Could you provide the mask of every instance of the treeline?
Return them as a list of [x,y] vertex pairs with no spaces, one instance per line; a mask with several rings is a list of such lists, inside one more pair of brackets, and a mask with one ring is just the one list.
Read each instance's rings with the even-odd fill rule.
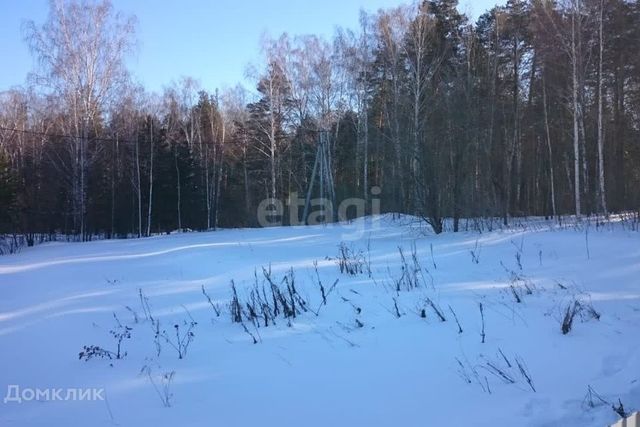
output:
[[[39,65],[25,87],[1,93],[0,103],[0,232],[26,235],[31,240],[58,233],[80,237],[142,235],[179,229],[213,229],[217,227],[256,226],[256,208],[266,197],[286,201],[294,191],[304,198],[310,187],[314,168],[319,168],[311,196],[326,195],[336,204],[348,197],[372,198],[371,188],[379,186],[382,210],[419,215],[440,232],[444,218],[480,217],[502,217],[505,223],[513,216],[605,213],[639,208],[640,202],[640,2],[620,0],[513,0],[482,15],[474,25],[458,10],[456,0],[434,0],[361,15],[357,30],[338,29],[331,42],[312,35],[262,40],[263,64],[253,67],[255,94],[238,87],[221,93],[204,91],[194,79],[185,78],[167,87],[162,95],[150,94],[130,80],[124,61],[134,40],[135,20],[116,13],[108,2],[52,2],[49,17],[43,25],[27,25],[27,41]],[[323,162],[316,162],[320,135],[324,135]]]

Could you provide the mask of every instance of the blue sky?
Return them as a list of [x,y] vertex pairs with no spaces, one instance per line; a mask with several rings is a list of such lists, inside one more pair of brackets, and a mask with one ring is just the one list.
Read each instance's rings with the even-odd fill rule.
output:
[[[259,55],[259,40],[263,32],[276,36],[283,32],[294,35],[311,33],[331,37],[336,26],[356,27],[360,8],[370,11],[402,4],[401,0],[155,0],[112,0],[116,9],[138,16],[137,36],[138,46],[136,54],[129,61],[129,67],[137,80],[143,82],[146,88],[156,91],[182,76],[195,77],[207,91],[230,86],[243,81],[247,63],[256,61]],[[30,19],[40,24],[47,16],[48,0],[0,0],[2,8],[2,24],[0,28],[0,54],[3,59],[0,69],[0,91],[23,83],[34,63],[23,39],[21,28],[23,22]],[[496,0],[460,1],[461,9],[474,17],[496,4]]]

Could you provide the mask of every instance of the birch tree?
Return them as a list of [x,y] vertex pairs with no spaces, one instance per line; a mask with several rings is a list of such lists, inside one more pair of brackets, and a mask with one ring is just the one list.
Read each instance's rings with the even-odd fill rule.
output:
[[424,198],[420,192],[421,174],[420,151],[424,136],[428,113],[426,107],[428,100],[426,96],[430,81],[439,68],[441,57],[428,55],[430,45],[433,41],[435,34],[435,24],[433,17],[429,15],[428,3],[424,2],[414,5],[414,16],[407,34],[407,41],[405,49],[405,54],[408,59],[412,101],[412,137],[411,158],[410,162],[414,205],[414,212],[418,213],[418,202]]
[[109,0],[93,3],[86,1],[51,0],[48,17],[43,25],[37,26],[32,20],[26,24],[27,39],[38,64],[38,69],[33,75],[34,81],[52,93],[63,103],[68,114],[64,122],[65,133],[71,135],[68,139],[68,157],[66,168],[70,176],[72,209],[75,232],[83,239],[87,238],[88,231],[86,222],[87,202],[87,176],[92,160],[89,143],[102,113],[118,93],[127,76],[124,60],[132,47],[135,23],[134,18],[115,13]]
[[379,12],[376,23],[376,29],[379,48],[378,53],[379,59],[383,65],[382,75],[389,92],[388,102],[385,103],[385,114],[389,124],[390,138],[393,148],[394,160],[392,172],[393,176],[394,193],[397,198],[397,207],[400,208],[407,200],[405,189],[403,161],[403,151],[401,141],[401,123],[403,95],[403,82],[406,75],[406,67],[403,47],[409,22],[407,7],[399,7]]
[[268,196],[273,199],[277,199],[277,176],[278,160],[283,127],[291,106],[290,99],[290,82],[286,73],[286,59],[290,46],[289,40],[286,34],[275,40],[263,40],[263,50],[266,61],[266,71],[258,77],[257,89],[261,96],[260,100],[250,106],[254,125],[257,130],[256,149],[269,159],[269,187]]

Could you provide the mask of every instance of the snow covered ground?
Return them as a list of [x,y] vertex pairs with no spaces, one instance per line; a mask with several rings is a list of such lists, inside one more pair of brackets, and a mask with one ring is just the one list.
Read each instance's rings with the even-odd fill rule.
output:
[[[640,234],[617,226],[559,229],[540,221],[505,231],[432,235],[408,223],[386,217],[344,225],[189,233],[135,240],[47,244],[0,258],[0,390],[8,402],[0,401],[0,426],[145,426],[301,426],[414,426],[447,425],[603,426],[618,420],[611,406],[620,400],[627,411],[640,409]],[[104,400],[33,398],[24,390],[104,389]],[[296,318],[273,313],[273,295],[262,270],[271,267],[271,280],[296,307]],[[110,331],[126,334],[120,347],[124,357],[78,359],[85,345],[117,353],[117,340]],[[229,306],[233,279],[242,305],[243,324],[232,322]],[[268,313],[253,322],[247,305],[256,282],[262,297],[252,299]],[[348,262],[361,273],[342,274],[337,266],[341,242],[349,253]],[[560,328],[569,306],[576,314],[571,329],[565,336]],[[323,306],[318,276],[325,290],[327,303]],[[288,294],[292,272],[296,293]],[[15,385],[26,400],[17,402]],[[211,304],[223,310],[218,318]],[[354,228],[364,232],[354,240]],[[202,293],[203,284],[212,302]]]

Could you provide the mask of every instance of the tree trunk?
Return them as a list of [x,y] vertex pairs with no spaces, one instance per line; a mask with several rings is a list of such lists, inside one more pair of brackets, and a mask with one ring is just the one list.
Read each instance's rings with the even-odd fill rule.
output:
[[604,0],[600,0],[599,23],[599,47],[598,70],[598,95],[598,142],[598,191],[600,208],[600,212],[607,215],[607,209],[605,189],[604,164],[604,157],[603,150],[604,144],[603,121],[603,92],[602,88],[603,72],[603,57],[604,45],[603,24]]
[[146,235],[150,236],[151,232],[152,216],[153,194],[153,178],[154,156],[154,149],[153,126],[153,119],[151,116],[150,121],[150,160],[149,183],[149,198],[148,203],[147,222],[147,226]]
[[138,238],[142,237],[142,202],[141,193],[142,195],[141,186],[140,161],[139,150],[139,141],[137,129],[136,130],[135,152],[136,172],[136,185],[137,207],[138,231]]
[[182,231],[181,205],[181,180],[179,164],[178,162],[177,143],[174,146],[174,162],[176,173],[176,179],[177,201],[177,219],[178,231]]
[[369,137],[368,126],[369,128],[368,119],[368,111],[365,99],[363,109],[363,116],[363,187],[364,199],[368,207],[369,189],[369,185],[368,178],[369,172],[368,168],[369,164]]
[[545,72],[543,75],[542,85],[543,95],[543,104],[545,127],[547,147],[548,151],[549,159],[549,168],[550,186],[551,196],[552,214],[554,218],[557,216],[556,204],[555,191],[554,172],[553,155],[551,141],[549,122],[548,115],[547,98]]
[[578,77],[577,37],[576,21],[577,9],[576,0],[574,0],[574,8],[571,20],[571,53],[572,75],[572,102],[573,124],[573,137],[574,159],[574,186],[575,212],[577,217],[581,217],[581,210],[580,163],[579,119],[578,94]]

